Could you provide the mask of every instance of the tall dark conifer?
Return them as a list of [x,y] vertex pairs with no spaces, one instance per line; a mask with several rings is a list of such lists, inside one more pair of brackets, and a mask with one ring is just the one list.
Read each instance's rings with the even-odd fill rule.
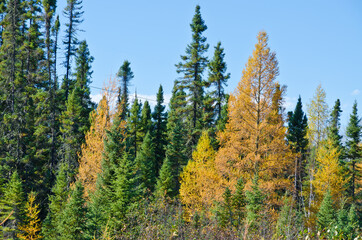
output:
[[294,112],[288,112],[288,130],[287,139],[290,146],[293,152],[297,154],[295,158],[294,169],[294,196],[295,200],[300,201],[302,185],[303,178],[305,177],[305,169],[306,161],[305,163],[306,158],[305,154],[306,154],[308,144],[307,133],[307,115],[303,112],[302,107],[301,97],[299,96]]
[[142,104],[138,101],[137,96],[136,97],[133,103],[127,123],[128,128],[127,135],[127,152],[130,153],[130,157],[131,157],[135,158],[139,149],[140,144],[142,143],[141,134],[141,116],[140,116]]
[[72,57],[75,55],[77,47],[79,43],[77,37],[77,33],[79,30],[79,26],[83,21],[82,16],[84,12],[82,10],[82,6],[83,0],[67,0],[67,5],[63,11],[64,15],[67,20],[65,34],[63,42],[65,46],[65,59],[63,63],[66,70],[62,85],[62,88],[64,92],[64,99],[67,100],[70,93],[71,93],[73,81],[70,79],[71,75],[71,65]]
[[[343,148],[341,141],[342,141],[342,137],[339,133],[340,127],[340,116],[342,111],[341,108],[340,100],[338,99],[337,99],[334,106],[330,116],[331,118],[327,136],[332,140],[333,146],[334,147],[340,149],[338,150],[342,150]],[[340,155],[343,156],[343,154]]]
[[164,100],[163,93],[163,89],[161,85],[160,86],[157,95],[157,103],[152,114],[152,117],[154,121],[154,127],[153,132],[155,147],[155,153],[156,163],[155,167],[157,170],[156,174],[158,175],[158,172],[162,165],[162,163],[165,157],[165,150],[167,143],[167,139],[166,141],[167,135],[167,113],[163,111],[165,111],[165,107],[163,104]]
[[123,63],[119,70],[117,75],[120,79],[121,83],[121,87],[119,89],[119,97],[118,102],[121,103],[122,113],[122,120],[125,120],[129,114],[129,90],[128,90],[131,79],[133,79],[134,76],[132,71],[131,70],[130,66],[130,62],[126,60]]
[[150,106],[147,100],[146,100],[142,109],[140,123],[140,136],[142,140],[145,136],[146,136],[147,132],[151,132],[152,130],[151,110]]
[[189,139],[188,143],[189,149],[189,154],[191,154],[192,148],[196,145],[202,130],[202,123],[204,92],[205,81],[202,78],[203,72],[207,65],[208,61],[206,56],[204,56],[209,46],[206,42],[206,38],[202,34],[207,28],[201,16],[199,4],[196,7],[194,16],[190,25],[192,32],[192,42],[186,47],[186,55],[182,55],[181,58],[182,62],[176,65],[177,69],[177,72],[182,74],[179,80],[180,84],[180,87],[187,90],[187,96],[188,104],[185,110],[186,110],[188,118],[187,119],[189,132],[188,135]]
[[346,144],[347,146],[347,155],[349,159],[349,174],[350,179],[348,189],[349,194],[355,204],[356,198],[356,189],[358,179],[361,177],[360,170],[357,165],[361,160],[362,155],[360,143],[361,143],[361,135],[362,131],[361,120],[358,115],[357,102],[355,101],[346,132],[347,140]]

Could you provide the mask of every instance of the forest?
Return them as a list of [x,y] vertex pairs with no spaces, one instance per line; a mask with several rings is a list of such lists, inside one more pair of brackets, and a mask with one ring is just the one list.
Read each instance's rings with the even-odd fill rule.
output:
[[[361,239],[362,207],[362,123],[355,100],[345,133],[341,131],[342,104],[338,98],[332,108],[327,106],[325,89],[319,85],[310,101],[302,104],[302,92],[293,111],[286,112],[285,105],[286,86],[278,81],[279,69],[277,55],[268,45],[269,35],[263,30],[256,36],[254,49],[246,62],[236,89],[230,95],[224,90],[230,80],[222,44],[210,47],[204,34],[207,27],[197,4],[190,26],[191,41],[175,66],[178,78],[174,80],[171,100],[166,105],[162,84],[157,93],[157,103],[153,109],[147,100],[131,97],[129,87],[134,77],[130,62],[125,59],[116,75],[104,82],[101,99],[97,104],[91,101],[92,65],[94,61],[86,41],[76,39],[83,20],[83,0],[68,0],[63,12],[66,22],[60,24],[56,0],[0,0],[0,239],[58,239],[62,240],[121,239]],[[65,70],[64,77],[58,73],[59,58]],[[60,38],[61,25],[64,30],[64,38]],[[206,56],[207,51],[212,53],[212,59]]]

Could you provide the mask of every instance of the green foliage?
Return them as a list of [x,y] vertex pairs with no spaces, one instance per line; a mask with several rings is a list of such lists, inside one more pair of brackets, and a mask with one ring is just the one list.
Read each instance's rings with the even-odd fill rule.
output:
[[139,150],[139,146],[142,142],[141,135],[141,115],[140,117],[141,109],[142,105],[141,104],[136,97],[133,103],[127,123],[128,128],[127,135],[127,151],[135,158]]
[[128,88],[131,80],[134,76],[132,70],[131,72],[130,63],[128,60],[124,61],[118,72],[117,76],[120,78],[121,82],[121,86],[119,89],[118,104],[120,104],[121,111],[122,115],[120,119],[125,120],[129,113],[129,109],[128,106],[129,100],[128,95],[129,93]]
[[77,240],[86,239],[85,235],[86,229],[86,213],[87,209],[85,207],[85,202],[83,198],[84,189],[80,181],[75,182],[75,187],[72,192],[70,197],[66,203],[63,211],[61,217],[60,222],[57,228],[60,235],[59,239],[64,240]]
[[156,182],[157,171],[156,167],[155,148],[153,143],[153,139],[148,131],[144,139],[139,152],[136,157],[135,161],[137,168],[138,173],[137,175],[140,186],[141,185],[140,187],[143,191],[143,189],[147,192],[152,192],[154,189]]
[[249,228],[253,229],[258,226],[258,221],[261,217],[261,213],[263,205],[264,197],[264,196],[259,187],[258,178],[259,177],[255,177],[253,181],[252,188],[252,190],[248,191],[247,190],[245,194],[246,196],[246,208],[247,212],[246,217],[246,221],[249,227]]
[[346,140],[347,151],[347,155],[350,160],[349,165],[348,176],[350,177],[350,181],[348,185],[348,190],[349,194],[352,198],[353,202],[357,201],[356,200],[356,195],[357,183],[360,178],[360,172],[357,164],[361,161],[362,151],[360,146],[361,140],[360,141],[362,131],[361,120],[358,115],[357,102],[355,101],[348,125],[346,130],[347,142]]
[[156,188],[155,193],[156,196],[166,196],[171,197],[176,195],[178,193],[173,189],[175,189],[175,185],[174,180],[175,178],[173,174],[172,164],[168,158],[169,157],[166,157],[160,170],[159,177],[157,180]]
[[0,201],[0,223],[2,223],[0,226],[0,236],[6,239],[11,239],[15,238],[17,231],[18,225],[21,220],[23,211],[23,190],[21,181],[17,172],[15,171],[11,176],[8,182],[4,186],[2,195]]
[[147,100],[146,100],[143,107],[141,112],[140,123],[140,138],[143,139],[144,139],[147,133],[152,131],[152,126],[151,113],[151,109],[149,104]]
[[164,100],[163,93],[163,89],[161,85],[160,86],[157,95],[157,103],[152,114],[152,117],[154,121],[153,136],[154,136],[155,150],[156,164],[155,166],[157,175],[162,165],[162,163],[165,157],[165,151],[167,143],[166,139],[167,137],[167,114],[165,111],[165,107],[163,104]]
[[58,231],[57,226],[59,226],[61,221],[61,217],[65,207],[66,202],[68,197],[69,191],[68,187],[69,179],[68,173],[69,169],[67,164],[63,163],[64,164],[60,164],[58,172],[55,183],[52,189],[52,195],[49,196],[49,209],[48,214],[44,221],[42,229],[42,235],[45,239],[49,239],[49,240],[58,238],[62,233]]
[[224,52],[224,48],[221,47],[221,42],[218,42],[215,48],[213,59],[208,64],[209,69],[209,73],[208,84],[215,86],[216,90],[212,91],[212,96],[216,102],[215,104],[216,121],[220,121],[222,119],[222,115],[223,105],[226,99],[226,95],[224,91],[224,86],[227,86],[227,80],[230,79],[230,73],[226,73],[226,68],[227,70],[226,64],[224,61],[225,54]]
[[184,75],[179,78],[179,87],[187,90],[187,99],[189,104],[185,108],[188,127],[187,126],[189,142],[188,146],[190,152],[193,147],[196,146],[198,139],[201,133],[203,124],[201,122],[203,111],[204,86],[205,82],[202,78],[202,74],[206,67],[208,62],[207,57],[203,55],[207,52],[209,45],[205,43],[207,38],[202,35],[207,28],[201,16],[199,4],[197,5],[195,11],[192,21],[190,25],[192,32],[192,42],[186,47],[186,55],[181,56],[182,62],[176,65],[177,69],[177,73],[181,73]]
[[325,231],[333,226],[335,219],[335,212],[333,208],[333,203],[331,194],[330,190],[326,190],[328,191],[326,192],[318,212],[317,215],[317,224],[319,229],[321,230],[325,230]]

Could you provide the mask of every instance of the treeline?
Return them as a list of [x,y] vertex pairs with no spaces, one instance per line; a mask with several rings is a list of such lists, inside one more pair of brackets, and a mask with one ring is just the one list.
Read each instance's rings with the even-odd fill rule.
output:
[[[279,71],[276,54],[269,49],[267,33],[259,32],[253,53],[244,68],[241,79],[235,92],[229,96],[224,90],[230,77],[224,58],[224,50],[220,42],[215,46],[211,60],[207,56],[209,46],[204,35],[207,28],[197,5],[191,25],[192,39],[176,68],[180,77],[175,80],[167,112],[164,102],[163,87],[159,87],[156,106],[152,110],[148,101],[130,100],[128,87],[133,77],[130,62],[124,61],[115,79],[105,85],[102,100],[96,105],[90,100],[91,67],[93,60],[86,42],[77,40],[83,13],[81,0],[68,0],[64,13],[67,21],[64,25],[65,37],[59,44],[60,18],[55,16],[57,0],[0,0],[1,30],[0,51],[0,236],[4,239],[228,239],[297,239],[301,238],[322,239],[353,239],[360,237],[362,201],[361,181],[362,129],[355,101],[344,140],[340,132],[341,103],[337,99],[331,111],[327,108],[325,91],[319,86],[305,113],[300,96],[294,111],[286,113],[283,106],[286,87],[276,81]],[[58,48],[63,46],[65,74],[60,88],[57,70]]]

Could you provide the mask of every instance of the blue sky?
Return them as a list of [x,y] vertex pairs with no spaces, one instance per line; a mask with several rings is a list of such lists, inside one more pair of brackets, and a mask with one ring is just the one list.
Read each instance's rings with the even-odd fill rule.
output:
[[[156,93],[160,84],[164,87],[165,95],[170,95],[174,80],[178,77],[175,66],[180,60],[180,55],[184,54],[187,45],[191,40],[190,24],[197,3],[201,6],[201,14],[208,28],[204,33],[210,46],[208,56],[212,56],[214,47],[218,41],[222,42],[226,54],[225,58],[231,77],[227,91],[232,92],[239,82],[242,70],[253,50],[258,31],[264,30],[268,33],[270,48],[275,51],[279,62],[280,74],[277,80],[282,84],[287,85],[286,106],[288,111],[294,109],[297,97],[301,95],[304,107],[310,101],[317,86],[321,83],[327,94],[327,102],[331,108],[336,98],[340,99],[344,111],[342,115],[342,129],[347,123],[353,102],[356,98],[361,114],[362,112],[362,1],[358,0],[305,0],[301,1],[261,0],[254,1],[238,0],[216,1],[217,0],[183,1],[162,1],[84,0],[84,22],[79,27],[85,31],[78,34],[80,40],[87,39],[91,53],[94,57],[92,86],[102,87],[104,81],[116,73],[124,60],[129,60],[135,76],[130,91],[134,92],[136,87],[138,95],[150,97]],[[66,1],[62,0],[58,2],[58,12],[64,8]],[[94,96],[99,93],[97,89],[91,89]]]

